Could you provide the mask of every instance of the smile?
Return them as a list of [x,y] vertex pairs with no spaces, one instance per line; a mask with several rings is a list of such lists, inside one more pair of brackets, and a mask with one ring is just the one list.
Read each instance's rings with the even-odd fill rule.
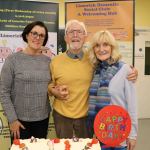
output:
[[98,54],[103,55],[108,54],[108,52],[104,50],[105,51],[100,51],[100,53]]

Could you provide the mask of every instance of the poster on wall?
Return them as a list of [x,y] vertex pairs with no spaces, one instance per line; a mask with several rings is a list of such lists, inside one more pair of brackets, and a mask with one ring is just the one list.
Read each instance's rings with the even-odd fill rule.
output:
[[[7,1],[0,0],[0,15],[1,13],[0,20],[0,67],[0,71],[3,62],[8,55],[17,51],[25,47],[25,43],[22,41],[21,34],[25,26],[30,23],[38,20],[44,22],[48,29],[49,33],[49,37],[48,41],[46,45],[46,48],[51,50],[53,56],[57,54],[57,40],[58,20],[58,4],[54,3],[39,2],[25,1],[20,1],[16,0],[10,1],[12,0],[5,0]],[[51,54],[50,51],[47,55],[49,56]]]
[[[7,56],[11,54],[21,50],[26,46],[26,45],[25,41],[24,43],[21,36],[23,30],[26,25],[34,21],[38,20],[44,22],[48,29],[49,33],[48,32],[49,37],[48,41],[45,47],[44,48],[45,52],[44,54],[50,57],[51,57],[57,54],[57,42],[58,20],[58,13],[59,7],[58,3],[40,2],[31,1],[11,0],[0,0],[0,53],[0,70]],[[7,150],[10,148],[10,133],[8,125],[7,119],[0,103],[0,149]],[[51,134],[55,133],[53,123],[49,123],[49,130]]]
[[66,21],[73,19],[76,19],[81,21],[84,22],[87,28],[88,32],[88,36],[87,40],[89,41],[92,36],[96,31],[103,30],[109,30],[114,36],[118,42],[119,47],[124,60],[129,64],[133,64],[133,41],[134,13],[134,1],[132,0],[129,0],[125,1],[103,1],[73,2],[66,2]]

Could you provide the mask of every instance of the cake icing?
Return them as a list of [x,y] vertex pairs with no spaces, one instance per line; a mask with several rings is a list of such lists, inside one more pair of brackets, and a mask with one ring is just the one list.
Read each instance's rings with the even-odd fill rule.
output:
[[54,140],[46,139],[41,139],[35,138],[34,141],[32,137],[31,139],[27,139],[23,140],[19,139],[15,140],[14,141],[12,145],[10,150],[101,150],[100,145],[97,139],[81,139],[81,138],[77,140],[71,139],[52,139]]

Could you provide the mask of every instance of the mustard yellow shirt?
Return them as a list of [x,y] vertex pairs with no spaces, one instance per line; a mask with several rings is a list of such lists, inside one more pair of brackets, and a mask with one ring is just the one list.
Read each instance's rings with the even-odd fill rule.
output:
[[93,73],[93,69],[88,58],[88,56],[85,52],[82,59],[81,60],[77,59],[73,59],[69,57],[66,53],[62,53],[62,54],[55,57],[51,62],[50,66],[52,77],[53,82],[57,85],[67,85],[69,90],[69,97],[67,100],[67,101],[60,100],[56,98],[54,99],[53,108],[59,113],[64,116],[71,118],[79,118],[84,117],[87,115],[88,107],[88,103],[89,89],[92,78]]

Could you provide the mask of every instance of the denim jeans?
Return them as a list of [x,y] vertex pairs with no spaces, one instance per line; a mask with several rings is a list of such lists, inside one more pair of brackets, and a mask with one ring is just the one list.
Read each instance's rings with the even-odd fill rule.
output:
[[115,147],[117,148],[113,147],[104,147],[102,146],[101,150],[127,150],[127,147],[123,146],[125,147]]

